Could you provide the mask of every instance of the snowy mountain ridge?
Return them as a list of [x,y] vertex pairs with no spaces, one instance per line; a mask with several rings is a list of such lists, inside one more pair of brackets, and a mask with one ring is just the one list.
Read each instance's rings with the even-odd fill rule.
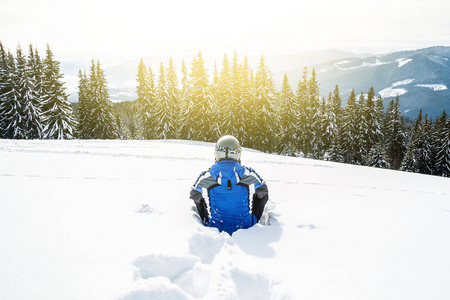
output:
[[[450,110],[450,70],[450,47],[431,47],[429,48],[407,51],[392,52],[387,54],[364,57],[345,58],[319,64],[308,65],[309,70],[313,68],[317,71],[317,78],[320,83],[320,93],[326,97],[338,85],[341,92],[344,105],[348,99],[352,89],[357,93],[366,93],[373,86],[378,96],[384,97],[385,107],[392,98],[400,96],[400,104],[403,115],[413,119],[417,116],[420,110],[434,118],[441,114],[444,109]],[[299,67],[298,69],[286,72],[292,85],[300,80],[303,68]],[[281,82],[284,72],[275,75],[277,82]],[[414,83],[405,81],[414,77]],[[398,84],[403,86],[394,88]]]
[[450,186],[446,178],[267,154],[245,148],[242,155],[243,164],[254,168],[267,182],[271,199],[269,225],[258,224],[248,230],[239,230],[231,236],[200,224],[195,217],[188,196],[190,188],[200,172],[213,164],[213,144],[187,141],[128,141],[72,140],[68,141],[22,140],[0,140],[0,281],[0,299],[121,299],[125,300],[156,299],[448,299],[450,292],[448,281],[450,274],[450,243],[446,237],[450,229]]

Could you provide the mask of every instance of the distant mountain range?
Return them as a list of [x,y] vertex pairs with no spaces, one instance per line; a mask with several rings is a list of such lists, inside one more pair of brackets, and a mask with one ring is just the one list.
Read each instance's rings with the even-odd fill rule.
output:
[[[309,72],[314,68],[317,74],[317,78],[320,84],[320,94],[326,96],[338,85],[342,95],[345,104],[353,88],[356,93],[367,92],[373,86],[378,96],[382,96],[386,105],[389,100],[399,95],[401,109],[404,116],[415,118],[421,109],[426,114],[433,118],[440,114],[444,108],[450,113],[450,47],[434,47],[418,50],[397,52],[381,55],[362,57],[349,57],[326,62],[308,65]],[[303,66],[294,70],[286,71],[289,79],[294,88],[301,78]],[[275,73],[275,80],[279,83],[285,72]]]
[[[377,94],[382,96],[386,106],[390,99],[400,96],[400,104],[403,115],[414,119],[420,110],[432,117],[437,117],[445,108],[450,114],[450,47],[433,47],[419,50],[394,52],[382,55],[364,54],[357,54],[334,49],[319,51],[306,52],[290,55],[271,56],[266,57],[266,62],[274,74],[275,81],[279,87],[286,72],[294,92],[300,80],[305,66],[307,67],[309,77],[314,67],[320,86],[320,94],[326,97],[338,85],[345,105],[352,89],[358,94],[362,92],[366,94],[370,87],[374,87]],[[135,89],[138,60],[134,60],[110,67],[105,67],[111,97],[112,101],[127,101],[136,99]],[[89,71],[89,65],[78,66],[74,63],[61,62],[61,68],[66,80],[69,94],[69,101],[76,102],[77,98],[78,69]],[[154,72],[158,74],[160,62],[167,64],[167,58],[158,57],[143,57],[146,64],[151,67]],[[219,70],[222,58],[205,57],[207,68],[212,71],[216,60]],[[179,57],[175,62],[177,69],[181,69],[181,58],[189,67],[193,57]],[[256,69],[259,57],[249,57],[250,64]],[[233,54],[228,54],[230,60]]]

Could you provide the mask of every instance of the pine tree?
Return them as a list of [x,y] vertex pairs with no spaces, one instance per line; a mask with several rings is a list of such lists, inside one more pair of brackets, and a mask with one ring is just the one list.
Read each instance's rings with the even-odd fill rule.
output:
[[273,148],[274,139],[273,141],[274,126],[273,121],[275,112],[273,107],[274,97],[274,84],[268,68],[265,63],[264,57],[261,57],[255,80],[255,97],[256,105],[254,114],[256,120],[255,124],[257,127],[255,131],[255,138],[259,149],[266,152],[275,150]]
[[235,134],[232,127],[233,123],[233,113],[232,108],[233,102],[231,98],[233,96],[233,92],[232,71],[226,54],[225,53],[222,63],[222,67],[220,73],[218,84],[217,99],[217,115],[218,127],[221,135],[230,134]]
[[36,94],[36,104],[34,105],[41,107],[41,111],[42,111],[44,91],[44,78],[45,78],[43,62],[41,60],[37,50],[34,50],[30,43],[29,50],[28,61],[27,63],[30,70],[31,77],[35,85],[34,90]]
[[375,105],[376,119],[377,126],[379,129],[379,131],[377,131],[376,139],[377,143],[382,143],[385,138],[384,133],[385,135],[385,116],[383,98],[380,96],[376,99]]
[[171,104],[171,114],[173,126],[173,130],[170,134],[169,138],[175,139],[179,137],[180,110],[180,91],[178,85],[178,81],[177,72],[172,58],[170,58],[169,63],[166,74],[167,90],[168,94]]
[[404,122],[399,109],[399,97],[397,97],[395,101],[393,100],[390,101],[388,109],[386,116],[385,127],[385,137],[384,139],[386,147],[386,158],[392,169],[398,170],[400,167],[404,157],[406,149],[406,133],[404,127]]
[[427,174],[432,174],[435,162],[434,163],[433,148],[434,140],[433,142],[432,124],[432,120],[425,116],[425,120],[420,131],[421,135],[419,139],[421,142],[421,147],[417,150],[418,156],[418,168],[420,173]]
[[253,116],[252,109],[254,102],[253,92],[252,87],[252,71],[249,65],[247,56],[245,56],[243,61],[240,67],[241,73],[241,81],[242,93],[241,91],[242,103],[241,111],[242,119],[243,135],[240,140],[242,145],[250,146],[252,138],[252,130],[257,126],[253,126],[255,120],[254,120]]
[[402,162],[401,170],[403,171],[417,173],[418,171],[417,164],[417,160],[416,149],[418,149],[420,140],[419,141],[420,136],[420,132],[419,132],[421,125],[423,121],[422,111],[421,109],[414,123],[414,125],[411,132],[407,146],[407,150],[404,158]]
[[355,161],[357,165],[365,165],[367,157],[366,149],[365,144],[366,146],[365,137],[365,129],[367,128],[367,124],[365,124],[364,111],[366,104],[366,97],[362,91],[359,97],[358,97],[356,114],[355,116],[355,120],[357,123],[358,138],[357,136],[358,143],[356,146],[355,157]]
[[20,96],[17,91],[18,85],[18,79],[19,79],[16,75],[16,69],[15,60],[12,54],[8,53],[5,59],[6,77],[6,81],[3,82],[3,90],[2,99],[0,110],[0,122],[3,126],[2,131],[3,137],[10,139],[16,138],[16,129],[19,123],[21,108],[21,102]]
[[435,163],[432,174],[440,176],[444,173],[444,169],[442,163],[446,161],[446,158],[440,155],[445,155],[445,151],[441,153],[441,148],[445,144],[446,130],[447,113],[446,113],[445,109],[440,116],[436,120],[433,133],[433,138],[434,142],[433,147],[433,155],[435,158]]
[[308,104],[306,108],[306,149],[305,154],[309,157],[317,159],[320,157],[321,139],[319,134],[322,122],[320,114],[320,106],[319,83],[317,82],[315,70],[313,68],[311,77],[308,83]]
[[10,67],[11,64],[9,56],[5,50],[0,40],[0,138],[8,138],[6,128],[8,124],[8,118],[10,107],[11,100],[12,80],[11,72]]
[[423,117],[421,110],[418,116],[414,123],[409,143],[408,142],[407,152],[402,163],[402,170],[412,172],[416,172],[424,174],[431,174],[434,166],[432,154],[431,125],[431,121],[428,120],[427,116]]
[[201,52],[199,52],[198,56],[194,58],[191,71],[190,99],[192,102],[192,108],[191,112],[192,118],[188,121],[192,122],[192,139],[203,141],[216,141],[218,134],[216,129],[213,109],[213,101],[209,84],[207,71],[205,67],[205,63],[201,54]]
[[439,167],[439,172],[441,173],[437,174],[444,177],[450,177],[450,118],[446,120],[445,125],[442,131],[442,135],[440,137],[440,146],[438,150],[437,157],[437,164]]
[[231,69],[231,75],[232,91],[230,99],[231,101],[231,116],[232,114],[231,130],[230,132],[242,143],[243,139],[245,135],[245,124],[244,126],[246,120],[245,116],[246,112],[245,107],[246,98],[245,100],[244,81],[241,66],[238,59],[237,53],[235,51]]
[[44,76],[42,86],[43,93],[42,97],[43,105],[43,117],[42,121],[44,125],[43,132],[43,137],[46,139],[72,139],[74,134],[73,131],[76,126],[76,122],[71,104],[67,100],[68,96],[65,92],[65,88],[61,80],[63,76],[60,72],[59,62],[54,60],[54,56],[48,44],[43,71]]
[[341,141],[343,150],[344,162],[352,164],[360,165],[362,163],[361,161],[359,145],[360,145],[360,133],[359,126],[360,124],[358,118],[359,113],[358,104],[357,105],[355,90],[353,89],[350,95],[343,113],[342,128],[342,132]]
[[141,120],[142,126],[143,137],[146,139],[151,139],[155,138],[155,97],[155,89],[154,76],[151,68],[146,66],[142,58],[138,66],[136,94],[137,94],[138,110],[139,119]]
[[33,75],[32,70],[21,50],[20,45],[17,49],[15,76],[15,80],[14,81],[17,85],[14,90],[14,97],[18,103],[14,119],[12,123],[10,123],[14,131],[12,138],[19,139],[30,139],[41,138],[42,133],[41,114],[41,109],[38,97],[35,90],[35,82],[33,79]]
[[[106,78],[104,71],[101,69],[99,60],[96,65],[92,60],[89,77],[87,83],[86,96],[88,105],[86,105],[85,110],[88,114],[87,119],[90,123],[82,125],[85,126],[86,136],[83,138],[96,139],[114,139],[118,138],[118,130],[111,100],[110,101]],[[86,110],[87,107],[90,110]]]
[[343,163],[344,161],[344,156],[341,154],[344,153],[344,152],[339,143],[335,143],[333,142],[330,147],[325,153],[324,156],[324,160],[328,161],[339,162]]
[[375,100],[375,92],[373,86],[369,90],[367,99],[362,107],[362,132],[363,152],[365,156],[368,156],[368,153],[372,147],[378,143],[381,131],[381,124],[378,123],[378,118],[374,98]]
[[382,144],[378,144],[371,148],[369,152],[367,161],[367,165],[371,167],[374,167],[388,169],[390,166],[386,159],[386,152]]
[[[320,124],[319,124],[317,133],[316,133],[318,137],[318,144],[319,154],[318,158],[322,159],[324,156],[326,151],[329,147],[325,146],[326,144],[326,129],[328,128],[327,115],[327,100],[326,102],[324,95],[320,104],[319,110],[319,114]],[[340,152],[341,156],[344,153]]]
[[182,70],[181,68],[182,76],[181,82],[180,101],[181,105],[180,124],[180,136],[182,139],[189,140],[193,139],[193,105],[191,97],[191,93],[190,82],[186,65],[183,59],[182,64]]
[[342,117],[343,113],[341,95],[337,84],[332,96],[330,92],[329,100],[327,104],[326,115],[325,114],[326,122],[325,139],[324,143],[325,149],[327,149],[332,146],[335,148],[340,144],[341,127]]
[[[155,109],[155,131],[157,139],[170,139],[174,137],[176,133],[176,123],[177,104],[176,77],[171,79],[173,81],[168,83],[168,76],[166,76],[166,72],[163,64],[161,63],[158,83],[157,88],[157,93]],[[168,71],[175,73],[172,61]],[[174,73],[169,75],[174,76]]]
[[297,117],[297,122],[296,124],[297,132],[296,136],[297,140],[297,150],[302,157],[306,154],[307,144],[307,117],[306,113],[307,111],[307,107],[309,103],[309,95],[307,73],[307,69],[305,66],[302,77],[298,85],[296,94],[297,112],[296,111]]
[[88,79],[86,73],[79,70],[79,82],[78,89],[79,87],[78,96],[78,131],[77,129],[78,138],[83,139],[89,139],[91,136],[92,127],[91,129],[90,126],[92,122],[90,118],[91,117],[91,113],[92,108],[90,107],[91,103],[89,100],[89,90]]
[[287,73],[284,76],[283,82],[279,96],[279,108],[281,131],[280,129],[281,134],[279,140],[280,144],[279,148],[279,152],[284,153],[289,155],[293,155],[295,151],[295,138],[296,130],[295,125],[296,121],[295,110],[295,97],[291,87],[288,80]]
[[215,109],[216,118],[219,114],[218,109],[218,102],[217,102],[219,98],[219,85],[220,81],[219,76],[219,72],[217,66],[217,62],[215,62],[214,66],[214,70],[212,83],[210,87],[210,91],[213,99],[215,99],[215,106],[214,111]]

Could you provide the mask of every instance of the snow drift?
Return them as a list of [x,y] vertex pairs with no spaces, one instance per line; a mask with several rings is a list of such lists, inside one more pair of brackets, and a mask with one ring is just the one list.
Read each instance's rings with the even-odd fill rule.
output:
[[11,299],[239,299],[448,299],[450,295],[450,240],[450,190],[449,179],[431,176],[265,154],[245,148],[242,155],[243,164],[254,168],[268,182],[270,196],[270,225],[258,225],[246,230],[239,230],[231,236],[203,226],[193,216],[192,203],[188,198],[190,188],[200,172],[210,167],[213,162],[213,144],[181,141],[0,141],[0,299]]

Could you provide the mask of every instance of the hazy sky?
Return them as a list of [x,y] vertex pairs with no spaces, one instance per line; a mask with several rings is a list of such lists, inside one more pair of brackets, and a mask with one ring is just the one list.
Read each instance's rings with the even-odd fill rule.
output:
[[444,0],[369,0],[328,0],[294,1],[280,0],[274,1],[248,0],[162,0],[158,1],[116,0],[0,0],[0,41],[13,52],[19,43],[24,49],[31,43],[43,54],[46,42],[50,44],[58,60],[78,59],[85,60],[97,58],[103,61],[122,61],[148,55],[161,54],[169,55],[192,54],[199,50],[210,55],[222,55],[237,50],[240,55],[262,54],[267,55],[292,53],[308,50],[332,48],[362,52],[385,52],[404,49],[411,49],[437,45],[450,46],[450,1]]

